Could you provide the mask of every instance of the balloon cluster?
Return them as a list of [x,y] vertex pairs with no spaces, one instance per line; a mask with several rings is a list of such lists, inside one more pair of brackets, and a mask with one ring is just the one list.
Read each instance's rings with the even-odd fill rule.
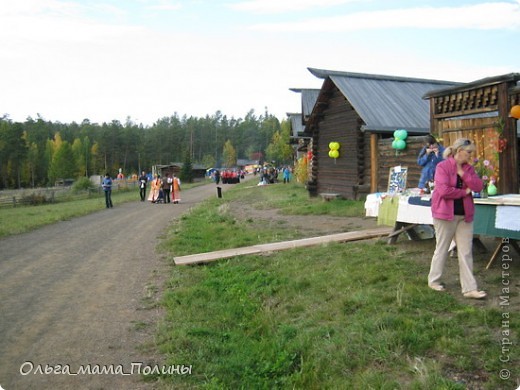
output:
[[328,154],[330,158],[332,158],[336,159],[339,157],[339,153],[340,145],[338,142],[330,142],[329,145],[329,149],[330,149]]
[[396,149],[397,150],[402,150],[406,148],[406,141],[405,141],[408,135],[407,131],[403,129],[399,129],[395,131],[394,130],[393,137],[394,135],[394,140],[392,143],[392,148]]
[[520,105],[516,105],[512,107],[511,108],[510,113],[511,117],[515,118],[516,119],[520,119]]

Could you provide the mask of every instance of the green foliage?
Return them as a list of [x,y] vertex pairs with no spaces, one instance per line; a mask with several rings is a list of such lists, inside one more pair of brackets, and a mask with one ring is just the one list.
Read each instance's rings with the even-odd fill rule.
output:
[[74,154],[71,145],[67,141],[63,141],[58,147],[53,156],[49,172],[49,179],[52,184],[56,179],[60,178],[65,179],[72,178],[76,177],[77,171]]
[[[142,170],[149,172],[153,165],[183,161],[185,150],[190,150],[192,163],[203,164],[208,167],[223,164],[222,154],[226,140],[233,140],[234,155],[233,166],[238,158],[247,158],[253,152],[263,155],[274,133],[280,129],[280,122],[267,112],[262,116],[257,116],[252,109],[244,119],[229,119],[220,112],[200,118],[174,115],[158,119],[151,127],[145,127],[135,123],[129,119],[123,124],[118,121],[100,124],[92,123],[87,119],[80,123],[61,124],[48,121],[39,116],[35,119],[29,118],[23,123],[14,123],[5,116],[0,118],[0,188],[35,187],[53,184],[57,177],[73,177],[111,172],[117,172],[120,167],[127,177]],[[74,157],[67,161],[67,167],[52,160],[63,142],[67,142],[72,148]],[[61,169],[72,170],[73,174],[56,172]]]
[[179,177],[181,181],[186,183],[190,183],[193,181],[193,177],[192,164],[191,157],[189,152],[186,152],[185,155],[184,161]]
[[95,187],[93,185],[89,178],[85,177],[82,177],[77,180],[76,180],[72,186],[72,190],[75,192],[87,191]]
[[24,138],[25,137],[23,126],[19,123],[11,124],[0,119],[0,173],[3,180],[2,184],[20,188],[21,184],[20,178],[23,164],[27,156],[28,148]]
[[216,166],[216,160],[214,156],[210,155],[205,155],[202,160],[202,163],[205,168],[206,166],[206,169],[211,168]]
[[275,161],[275,165],[292,164],[294,151],[289,143],[290,129],[290,122],[286,121],[282,121],[282,130],[274,132],[271,142],[266,151],[266,157],[268,161]]
[[227,140],[224,145],[223,150],[223,152],[224,166],[230,168],[235,167],[237,162],[237,156],[236,151],[231,141]]

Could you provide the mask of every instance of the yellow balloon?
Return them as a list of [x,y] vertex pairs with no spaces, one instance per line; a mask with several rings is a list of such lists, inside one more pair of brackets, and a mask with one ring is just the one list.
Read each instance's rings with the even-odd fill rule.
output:
[[339,153],[338,150],[333,150],[328,154],[332,155],[330,156],[335,159],[339,157]]
[[337,142],[330,142],[329,145],[329,149],[332,150],[339,150],[340,146],[341,145]]
[[332,150],[330,150],[328,154],[330,158],[334,158],[332,154],[334,151]]

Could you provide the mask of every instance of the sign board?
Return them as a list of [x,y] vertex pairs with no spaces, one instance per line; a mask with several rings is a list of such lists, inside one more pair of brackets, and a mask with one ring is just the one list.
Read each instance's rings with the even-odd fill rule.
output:
[[394,166],[396,167],[391,167],[389,172],[388,187],[387,192],[392,193],[397,193],[402,192],[406,188],[407,178],[407,167],[399,166]]

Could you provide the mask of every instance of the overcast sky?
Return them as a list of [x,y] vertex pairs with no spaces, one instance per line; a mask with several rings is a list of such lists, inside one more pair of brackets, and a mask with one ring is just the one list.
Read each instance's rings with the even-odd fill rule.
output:
[[468,82],[482,78],[520,71],[520,0],[485,1],[472,0],[111,0],[0,0],[0,117],[6,113],[14,122],[41,115],[44,119],[66,123],[88,119],[92,122],[119,120],[124,123],[129,116],[133,122],[151,125],[160,118],[173,115],[204,116],[220,111],[229,117],[243,118],[251,108],[259,115],[266,110],[283,120],[288,112],[300,112],[300,96],[288,88],[320,88],[322,81],[310,74],[308,67],[345,71]]

